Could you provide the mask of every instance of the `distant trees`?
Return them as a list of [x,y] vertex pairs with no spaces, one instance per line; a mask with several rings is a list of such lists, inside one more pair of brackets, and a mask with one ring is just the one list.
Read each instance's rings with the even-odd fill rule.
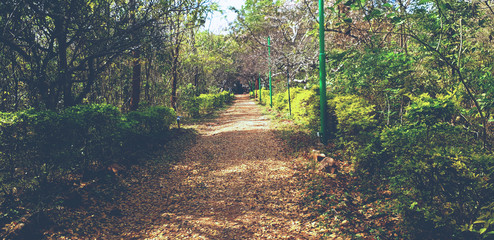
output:
[[[245,5],[241,9],[237,10],[239,14],[238,18],[234,27],[236,36],[240,44],[250,50],[242,58],[243,75],[247,78],[252,78],[252,74],[257,75],[257,73],[266,73],[270,63],[273,73],[274,79],[285,79],[286,70],[289,70],[294,77],[300,79],[305,79],[311,76],[317,65],[318,53],[317,42],[314,41],[314,32],[312,16],[303,3],[296,1],[246,1]],[[271,61],[268,63],[267,54],[267,36],[271,36]]]

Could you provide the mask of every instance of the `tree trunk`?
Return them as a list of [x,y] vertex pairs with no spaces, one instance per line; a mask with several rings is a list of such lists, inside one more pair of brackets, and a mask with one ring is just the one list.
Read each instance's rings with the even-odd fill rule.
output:
[[140,54],[140,50],[136,49],[133,54],[134,59],[133,62],[133,68],[132,87],[132,91],[130,103],[130,111],[134,111],[138,109],[140,100],[140,96],[141,88],[140,86],[141,82],[141,71]]
[[65,107],[73,106],[72,87],[72,83],[70,77],[68,73],[67,52],[67,42],[66,29],[64,17],[63,9],[61,14],[54,19],[55,28],[55,32],[58,45],[58,57],[57,76],[57,80],[58,86],[62,88],[63,94],[63,101]]
[[150,95],[150,88],[151,70],[153,62],[152,59],[153,61],[152,57],[149,57],[149,59],[147,59],[145,66],[145,82],[143,83],[144,85],[144,99],[149,102],[152,102]]
[[93,84],[94,84],[96,77],[96,72],[94,64],[95,61],[94,58],[90,58],[89,60],[88,58],[88,64],[89,74],[87,78],[87,81],[83,89],[80,94],[76,97],[72,98],[74,99],[74,105],[82,103],[83,99],[88,95],[91,90]]
[[[194,77],[194,81],[195,93],[193,94],[197,94],[199,91],[198,80],[199,78],[198,67],[195,63],[193,67]],[[191,42],[192,50],[194,55],[197,55],[197,49],[195,45],[196,43],[194,28],[192,28],[190,29],[191,35]]]
[[178,60],[179,56],[180,46],[178,38],[177,39],[175,47],[175,49],[171,52],[173,52],[172,57],[173,57],[172,70],[172,80],[171,99],[171,105],[174,109],[176,112],[177,108],[177,98],[176,94],[177,90],[178,74]]
[[[140,55],[140,51],[139,46],[133,53],[133,58],[132,67],[133,71],[132,80],[132,90],[130,102],[130,106],[129,110],[134,111],[138,109],[140,100],[140,95],[141,87],[140,89],[141,79],[141,70]],[[135,18],[136,4],[135,0],[131,0],[130,3],[132,11],[130,16],[132,25],[133,24],[135,24]],[[130,37],[134,38],[136,37],[132,36]]]

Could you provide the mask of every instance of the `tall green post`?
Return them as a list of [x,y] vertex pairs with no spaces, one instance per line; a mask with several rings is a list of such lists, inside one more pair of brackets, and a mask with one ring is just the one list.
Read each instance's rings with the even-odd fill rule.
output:
[[262,104],[262,90],[261,79],[260,72],[259,74],[259,103]]
[[288,95],[289,111],[290,116],[291,114],[291,102],[290,89],[290,85],[289,70],[287,65],[287,89]]
[[270,98],[270,105],[271,109],[273,107],[272,94],[272,89],[271,72],[271,59],[270,55],[271,51],[270,37],[268,35],[268,57],[269,73],[269,82]]
[[320,125],[321,143],[326,144],[328,139],[328,135],[326,127],[327,126],[326,121],[327,121],[326,114],[327,109],[326,90],[326,79],[325,56],[325,49],[324,26],[324,0],[319,0],[319,42],[320,48],[319,59],[320,63],[319,64],[320,86]]
[[255,92],[255,88],[256,82],[255,76],[253,76],[252,81],[252,92]]

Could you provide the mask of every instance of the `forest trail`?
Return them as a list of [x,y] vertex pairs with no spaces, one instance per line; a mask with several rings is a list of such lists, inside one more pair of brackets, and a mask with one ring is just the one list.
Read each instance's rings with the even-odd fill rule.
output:
[[148,231],[147,239],[309,239],[314,238],[315,233],[310,231],[310,225],[303,223],[300,206],[302,183],[297,180],[295,166],[284,154],[284,144],[276,138],[271,128],[269,119],[261,114],[259,107],[246,95],[237,95],[234,104],[220,115],[220,117],[198,128],[201,135],[194,146],[184,154],[185,158],[173,167],[171,172],[163,178],[161,184],[169,187],[165,191],[168,198],[166,203],[163,207],[162,218],[155,228]]
[[[166,164],[166,160],[150,163],[144,166],[134,166],[123,179],[127,186],[120,196],[108,201],[83,200],[94,203],[83,208],[65,212],[59,222],[66,220],[62,231],[52,235],[52,239],[124,239],[315,239],[317,234],[313,223],[304,220],[301,202],[304,184],[300,177],[301,167],[285,155],[286,145],[277,138],[268,118],[262,115],[258,105],[249,99],[248,95],[237,95],[233,105],[222,112],[218,118],[207,122],[191,126],[199,132],[199,136],[170,146],[175,150],[163,159],[171,159],[171,164]],[[196,142],[180,148],[176,147],[191,141]]]

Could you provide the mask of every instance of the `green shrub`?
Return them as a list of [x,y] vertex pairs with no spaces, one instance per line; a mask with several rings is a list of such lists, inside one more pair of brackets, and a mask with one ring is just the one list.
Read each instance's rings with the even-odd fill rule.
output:
[[377,121],[374,112],[375,106],[367,103],[364,99],[354,95],[350,95],[348,96],[337,96],[328,102],[328,107],[334,109],[337,120],[337,126],[339,133],[339,135],[347,141],[363,142],[363,138],[377,126]]
[[189,116],[194,118],[198,118],[202,115],[206,115],[209,114],[215,110],[222,107],[226,104],[230,104],[234,98],[234,94],[227,91],[225,91],[218,93],[206,94],[202,94],[197,97],[189,98],[184,104],[184,109]]
[[260,90],[262,91],[256,90],[255,91],[258,97],[257,99],[259,102],[259,94],[261,94],[261,100],[260,104],[264,104],[269,103],[270,99],[270,94],[269,90],[263,89]]
[[277,111],[284,112],[283,110],[285,106],[283,105],[284,99],[284,95],[288,94],[285,92],[280,92],[282,93],[278,93],[273,96],[273,106]]
[[[151,144],[159,143],[155,140],[163,140],[169,127],[175,120],[175,114],[172,109],[161,107],[151,107],[138,112],[131,112],[125,116],[120,113],[116,107],[103,104],[96,104],[71,107],[59,113],[52,111],[38,111],[33,109],[14,113],[0,113],[0,198],[9,195],[15,194],[15,190],[26,193],[35,191],[57,179],[64,179],[68,177],[81,176],[87,172],[104,167],[112,162],[125,159],[125,154]],[[0,212],[4,212],[1,208]]]
[[146,138],[151,137],[153,141],[163,139],[166,135],[166,133],[169,129],[170,125],[174,123],[176,119],[176,115],[174,110],[170,108],[159,106],[155,106],[140,111],[136,111],[128,113],[126,117],[130,125],[128,126],[131,131],[131,134],[138,138]]
[[[58,131],[49,130],[60,121],[54,118],[55,113],[48,111],[37,113],[30,111],[19,112],[21,113],[7,114],[3,114],[7,119],[3,120],[1,128],[2,136],[0,153],[2,151],[1,168],[3,184],[12,185],[7,188],[17,187],[15,179],[20,183],[26,183],[26,181],[37,181],[31,184],[38,184],[39,181],[46,182],[50,176],[48,171],[55,166],[51,161],[50,156],[46,156],[46,151],[51,151],[52,147],[57,148],[60,141],[54,141]],[[16,174],[15,169],[30,169],[24,174]],[[46,141],[52,141],[52,144]]]
[[224,91],[220,93],[220,95],[222,98],[222,102],[227,103],[225,104],[230,104],[234,100],[235,96],[234,94],[227,91]]
[[200,112],[203,116],[212,112],[215,106],[215,98],[214,94],[201,94],[198,98],[199,100],[199,104]]
[[[95,104],[91,105],[82,105],[69,108],[58,115],[67,119],[66,123],[59,125],[59,129],[66,126],[73,129],[71,134],[77,139],[65,139],[65,141],[79,148],[79,155],[82,160],[81,164],[85,167],[89,167],[89,165],[96,165],[103,164],[110,161],[121,153],[121,143],[123,135],[121,128],[121,114],[117,108],[113,106],[105,104]],[[61,134],[62,139],[67,135]]]
[[188,116],[195,118],[199,117],[199,103],[198,99],[196,95],[196,91],[195,86],[189,83],[189,84],[185,86],[186,87],[180,89],[180,100],[179,102],[181,106],[183,111],[188,114]]
[[[328,109],[332,114],[329,116],[335,116],[330,119],[336,122],[337,136],[339,141],[343,146],[349,156],[356,156],[360,150],[367,147],[374,138],[379,136],[379,134],[374,132],[377,126],[377,121],[375,117],[374,110],[375,106],[371,105],[364,99],[354,95],[350,95],[346,96],[337,96],[328,101]],[[371,167],[372,163],[364,161],[359,161],[357,164],[357,168],[364,169]]]
[[444,96],[439,94],[437,98],[430,97],[426,92],[418,97],[409,96],[414,103],[408,107],[406,117],[410,123],[417,124],[424,124],[428,126],[431,126],[439,122],[447,122],[451,120],[456,110],[455,105],[453,100],[454,96],[452,94]]
[[491,202],[490,204],[481,208],[480,215],[476,220],[476,221],[471,224],[467,224],[461,229],[466,232],[470,232],[475,233],[479,235],[484,239],[491,239],[494,235],[494,202]]
[[[305,90],[301,88],[297,87],[290,89],[291,107],[292,117],[297,123],[308,127],[313,132],[318,132],[320,129],[320,105],[319,90],[318,86],[314,86],[309,90]],[[278,111],[287,113],[289,112],[288,95],[288,90],[277,94],[273,98],[273,107]],[[328,107],[326,118],[328,119],[326,128],[330,137],[334,136],[336,129],[335,125],[336,123],[334,109]]]
[[[277,94],[273,96],[273,105],[275,109],[281,112],[289,112],[288,92],[288,90]],[[298,87],[296,87],[290,89],[290,98],[292,105],[292,109],[293,107],[293,100],[296,98],[297,94],[303,91],[303,89]]]
[[470,223],[477,217],[477,213],[481,206],[485,206],[492,202],[492,197],[494,193],[492,186],[492,168],[494,157],[475,153],[470,143],[472,140],[469,135],[462,127],[452,125],[448,122],[453,118],[455,111],[454,97],[450,95],[433,98],[426,94],[413,99],[412,103],[408,108],[404,125],[387,128],[381,133],[381,139],[384,150],[391,159],[389,178],[391,190],[398,196],[399,208],[412,234],[417,238],[428,237],[445,239],[454,236],[458,237],[461,231],[460,226]]
[[93,165],[100,165],[119,157],[121,153],[121,144],[123,140],[122,121],[120,112],[112,105],[91,105],[71,107],[60,113],[49,111],[43,111],[29,110],[11,114],[7,117],[16,120],[7,122],[5,115],[1,125],[2,131],[1,139],[2,145],[2,153],[7,154],[6,159],[13,159],[8,165],[16,165],[11,167],[21,169],[29,169],[25,177],[35,179],[39,183],[48,181],[55,174],[76,169],[86,169]]
[[320,100],[319,97],[319,90],[318,86],[314,86],[309,90],[302,90],[298,92],[293,100],[292,111],[292,115],[295,121],[303,125],[309,126],[310,129],[314,131],[318,131],[319,125]]
[[[330,120],[330,125],[338,143],[344,151],[345,158],[352,160],[355,164],[355,169],[364,183],[374,181],[379,177],[386,173],[385,165],[387,159],[381,150],[380,137],[379,133],[378,122],[375,116],[375,106],[370,104],[364,99],[355,95],[348,95],[346,96],[336,96],[328,101],[328,116]],[[376,186],[366,186],[372,188]]]
[[194,97],[189,99],[184,103],[183,102],[184,110],[188,115],[189,116],[193,118],[198,118],[200,115],[200,107],[199,102],[200,102],[198,97]]

